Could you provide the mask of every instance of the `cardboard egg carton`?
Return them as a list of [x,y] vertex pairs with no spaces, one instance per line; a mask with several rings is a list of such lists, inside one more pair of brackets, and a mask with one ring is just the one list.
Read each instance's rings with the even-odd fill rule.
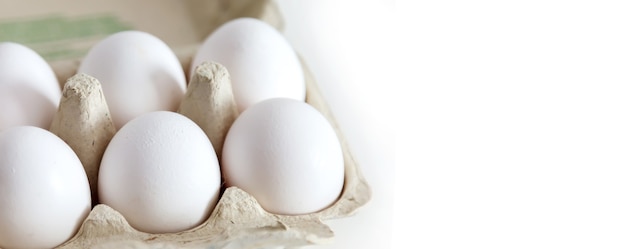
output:
[[[276,246],[293,247],[332,242],[334,232],[325,224],[325,220],[351,216],[371,199],[371,191],[356,162],[341,131],[328,106],[321,95],[313,76],[302,59],[306,85],[306,102],[322,113],[332,125],[341,143],[344,157],[345,175],[344,187],[338,200],[330,206],[318,212],[304,215],[279,215],[266,212],[251,195],[236,187],[224,188],[219,201],[207,220],[197,227],[179,233],[155,234],[142,232],[132,228],[121,214],[107,205],[99,204],[93,208],[75,236],[57,248],[264,248]],[[74,58],[50,59],[53,68],[63,88],[63,96],[50,130],[69,144],[76,152],[84,166],[91,183],[97,176],[97,169],[105,149],[115,132],[99,81],[88,75],[75,73],[81,60],[79,56]],[[187,92],[178,111],[195,121],[211,137],[223,138],[237,115],[228,110],[234,105],[227,68],[208,61],[197,68],[190,79]],[[190,63],[199,45],[210,32],[223,23],[234,18],[246,16],[261,19],[281,30],[283,22],[276,5],[272,1],[242,0],[229,1],[225,0],[201,1],[170,1],[179,4],[189,4],[187,20],[172,19],[176,22],[196,24],[196,35],[188,41],[177,44],[158,34],[176,52],[185,72],[189,72]],[[219,120],[221,126],[201,121],[208,117]],[[139,21],[136,29],[153,33],[148,26],[141,26]],[[109,4],[123,4],[127,1],[110,1]],[[154,17],[155,22],[170,22]],[[195,105],[202,105],[208,108],[190,108]],[[58,1],[70,4],[79,1]],[[167,9],[172,6],[162,6]]]

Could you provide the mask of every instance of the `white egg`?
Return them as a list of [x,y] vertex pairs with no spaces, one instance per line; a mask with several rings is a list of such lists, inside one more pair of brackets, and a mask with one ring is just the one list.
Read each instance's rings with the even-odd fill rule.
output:
[[100,201],[119,211],[133,227],[141,231],[152,233],[166,233],[183,231],[194,227],[205,221],[217,202],[221,185],[221,177],[218,161],[210,141],[201,128],[188,118],[177,113],[165,111],[146,113],[130,121],[115,134],[104,153],[99,172],[98,190]]
[[131,119],[148,112],[163,110],[175,111],[178,107],[186,89],[186,80],[181,64],[172,50],[160,39],[150,34],[139,31],[122,31],[114,34],[104,39],[92,47],[81,63],[78,72],[87,74],[94,77],[100,81],[114,123],[118,129]]
[[75,234],[90,211],[91,207],[91,201],[90,190],[86,174],[77,156],[65,142],[53,134],[43,129],[31,126],[16,126],[8,129],[0,133],[0,248],[52,248],[68,240]]
[[233,93],[240,112],[252,105],[266,99],[278,97],[290,98],[301,101],[305,100],[305,85],[303,71],[296,53],[284,36],[277,30],[268,24],[260,20],[252,18],[238,18],[225,23],[208,36],[200,47],[195,56],[190,69],[193,70],[204,61],[212,61],[224,65],[230,73]]
[[222,169],[227,186],[236,186],[251,194],[265,210],[271,213],[293,215],[304,214],[318,211],[327,207],[336,201],[342,191],[344,180],[344,164],[341,145],[332,127],[322,114],[306,103],[286,98],[276,98],[263,101],[250,107],[237,118],[231,127],[225,140],[222,157]]
[[61,89],[57,79],[53,71],[49,65],[41,56],[31,49],[25,46],[16,43],[6,42],[0,43],[0,130],[15,126],[26,125],[35,126],[48,129],[52,121],[52,119],[58,107],[61,96]]

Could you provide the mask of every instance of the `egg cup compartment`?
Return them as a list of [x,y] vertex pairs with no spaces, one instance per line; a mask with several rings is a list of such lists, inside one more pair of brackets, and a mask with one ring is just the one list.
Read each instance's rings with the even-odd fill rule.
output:
[[[344,158],[345,176],[344,187],[338,200],[328,208],[314,213],[303,215],[279,215],[266,212],[251,195],[236,187],[227,187],[208,219],[200,225],[192,229],[177,233],[159,234],[144,233],[132,228],[121,214],[105,204],[99,204],[94,207],[76,235],[58,248],[115,248],[120,247],[149,248],[153,246],[184,248],[260,248],[274,246],[298,246],[329,243],[334,236],[332,231],[323,221],[352,215],[371,198],[371,192],[356,163],[340,130],[327,105],[324,101],[310,72],[301,60],[305,72],[307,92],[306,101],[324,115],[331,123],[341,142]],[[63,91],[63,97],[57,117],[64,122],[52,127],[53,131],[71,144],[80,143],[86,150],[76,152],[83,155],[90,154],[104,143],[108,143],[113,135],[112,124],[99,82],[88,75],[78,74],[68,79]],[[190,91],[211,91],[217,87],[202,85],[221,84],[230,84],[228,77],[218,77],[217,73],[225,71],[219,64],[203,63],[196,71],[189,85]],[[66,133],[59,132],[60,128],[54,127],[65,127]],[[213,96],[201,92],[198,96]],[[230,98],[221,98],[228,102]]]

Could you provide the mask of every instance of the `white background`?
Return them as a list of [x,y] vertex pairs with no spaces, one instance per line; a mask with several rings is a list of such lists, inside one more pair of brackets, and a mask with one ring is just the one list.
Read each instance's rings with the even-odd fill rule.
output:
[[416,121],[407,124],[416,136],[398,146],[401,150],[410,149],[415,159],[414,170],[415,229],[410,233],[419,248],[626,248],[626,8],[624,1],[482,1],[420,1],[411,12],[415,26],[412,31],[417,37],[410,46],[415,47],[415,58],[405,58],[405,63],[411,64],[417,77],[417,88],[408,95],[399,95],[399,100],[412,96]]
[[[333,108],[346,128],[349,138],[374,188],[374,200],[353,218],[335,222],[336,244],[325,248],[389,248],[389,223],[392,217],[394,248],[626,248],[626,5],[620,1],[551,1],[451,1],[441,0],[388,3],[380,1],[300,2],[307,9],[286,13],[288,26],[296,20],[304,20],[309,31],[287,26],[288,36],[307,56]],[[391,163],[397,160],[394,177],[389,175]],[[392,207],[387,204],[393,195],[390,189],[396,189]],[[394,132],[399,143],[395,148],[391,137]],[[395,11],[386,12],[385,6],[395,6]],[[390,55],[395,49],[398,57]]]

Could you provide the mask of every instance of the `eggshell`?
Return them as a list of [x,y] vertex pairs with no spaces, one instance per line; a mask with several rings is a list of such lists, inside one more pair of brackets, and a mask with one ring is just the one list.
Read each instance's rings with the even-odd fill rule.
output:
[[26,125],[35,126],[48,129],[51,123],[53,115],[58,107],[61,96],[61,90],[57,79],[53,71],[49,65],[41,56],[31,49],[23,45],[10,42],[2,42],[0,45],[0,130],[13,126]]
[[186,79],[181,65],[173,51],[160,39],[148,33],[137,31],[124,31],[113,34],[94,45],[85,56],[78,69],[78,73],[83,73],[95,77],[100,82],[115,125],[118,129],[130,120],[147,112],[164,110],[175,111],[179,105],[186,88]]
[[98,190],[101,203],[108,205],[121,213],[134,228],[144,232],[155,233],[169,233],[181,231],[195,227],[207,219],[217,202],[221,183],[219,164],[211,143],[200,127],[181,114],[165,111],[158,111],[145,114],[133,119],[117,132],[109,144],[103,156],[99,174]]
[[72,237],[77,231],[91,209],[91,200],[89,186],[85,172],[78,158],[68,145],[55,135],[43,129],[31,126],[18,126],[7,129],[0,134],[0,248],[49,248],[59,245]]
[[211,61],[216,62],[225,66],[231,75],[233,92],[238,108],[240,112],[254,104],[269,98],[281,97],[304,101],[305,95],[305,85],[302,67],[294,50],[284,36],[277,30],[268,24],[260,20],[252,18],[238,18],[225,23],[207,37],[197,52],[192,63],[190,75],[201,62]]
[[344,181],[344,163],[341,145],[330,123],[316,109],[301,101],[283,98],[276,98],[263,101],[252,106],[245,111],[235,120],[228,133],[224,144],[222,158],[222,169],[227,186],[236,186],[253,195],[263,208],[271,213],[292,215],[312,213],[323,209],[334,203],[341,193]]

